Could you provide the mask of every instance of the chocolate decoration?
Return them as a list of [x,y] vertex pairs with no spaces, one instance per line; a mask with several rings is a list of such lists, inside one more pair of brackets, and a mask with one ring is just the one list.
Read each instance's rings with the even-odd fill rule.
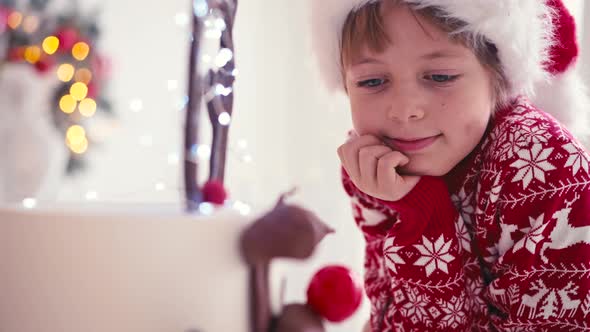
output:
[[284,307],[283,311],[277,320],[277,325],[273,332],[325,332],[322,319],[321,317],[305,304],[290,304]]
[[[210,169],[209,180],[216,180],[223,183],[224,181],[229,125],[222,125],[218,120],[220,115],[225,112],[232,116],[234,92],[227,95],[218,95],[207,101],[207,107],[213,133],[210,163]],[[233,30],[238,2],[238,0],[231,1],[222,1],[210,2],[210,8],[216,8],[222,16],[224,20],[226,27],[222,32],[220,43],[220,49],[229,49],[234,56],[222,67],[218,71],[209,70],[208,77],[208,90],[213,90],[218,83],[227,88],[233,88],[235,63],[235,52],[233,38]]]
[[261,262],[268,262],[274,258],[286,258],[305,259],[310,257],[318,243],[328,234],[334,231],[324,223],[312,212],[295,205],[286,204],[284,195],[278,202],[273,210],[255,221],[242,235],[242,252],[247,263],[251,265],[255,265]]
[[[272,259],[280,257],[284,258],[303,259],[310,257],[318,243],[328,234],[335,231],[324,223],[312,212],[295,205],[285,203],[288,194],[284,194],[272,210],[258,219],[242,233],[240,243],[244,259],[251,267],[251,297],[251,326],[252,332],[271,332],[272,315],[269,290],[269,264]],[[309,314],[298,309],[290,308],[282,324],[288,328],[294,328],[299,325],[290,322],[297,317],[306,318],[305,322],[314,322]],[[278,316],[279,324],[285,312]],[[309,331],[300,329],[291,331]],[[312,324],[308,326],[313,327],[317,325]]]
[[201,20],[192,10],[193,38],[191,42],[189,59],[188,80],[188,100],[185,119],[184,144],[184,174],[185,196],[186,208],[188,212],[193,212],[197,210],[199,204],[202,200],[202,196],[197,182],[198,174],[198,166],[192,155],[192,147],[198,145],[199,129],[199,121],[200,107],[202,95],[202,80],[198,72],[198,60],[200,53],[200,41],[202,32],[203,24]]

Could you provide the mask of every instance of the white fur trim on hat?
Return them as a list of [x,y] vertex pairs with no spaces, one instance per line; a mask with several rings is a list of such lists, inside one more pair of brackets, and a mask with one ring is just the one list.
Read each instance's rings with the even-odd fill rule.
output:
[[[551,10],[543,0],[401,0],[417,8],[436,6],[453,17],[467,23],[465,30],[484,36],[498,47],[500,61],[512,87],[511,95],[533,95],[535,84],[549,79],[549,75],[544,69],[543,63],[547,60],[552,41],[552,33]],[[349,11],[357,9],[375,0],[311,0],[312,18],[313,47],[318,57],[318,62],[328,88],[332,91],[338,90],[343,91],[343,85],[340,69],[340,47],[341,31]]]

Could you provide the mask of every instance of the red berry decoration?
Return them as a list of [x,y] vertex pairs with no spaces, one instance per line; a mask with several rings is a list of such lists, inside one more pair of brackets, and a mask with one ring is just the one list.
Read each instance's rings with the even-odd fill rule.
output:
[[45,57],[35,63],[35,67],[38,72],[41,73],[46,73],[52,68],[54,63],[53,62],[50,57]]
[[24,58],[25,48],[21,47],[17,47],[15,48],[11,48],[8,53],[8,55],[7,57],[9,61],[14,62],[19,62],[24,61]]
[[59,49],[65,52],[69,52],[72,48],[77,41],[78,43],[79,35],[76,29],[70,28],[62,28],[56,35],[59,40]]
[[227,193],[222,183],[214,180],[209,180],[211,181],[206,182],[202,189],[203,199],[204,202],[208,202],[213,204],[222,205],[225,201],[227,197]]
[[332,265],[322,268],[314,275],[309,285],[307,292],[307,300],[308,304],[315,311],[327,320],[331,322],[341,322],[350,317],[359,307],[361,303],[363,290],[361,280],[354,272],[343,266]]

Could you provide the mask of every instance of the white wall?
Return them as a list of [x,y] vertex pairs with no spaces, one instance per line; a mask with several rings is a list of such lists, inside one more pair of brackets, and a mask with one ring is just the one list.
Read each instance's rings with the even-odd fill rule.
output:
[[[279,194],[297,185],[300,190],[295,200],[316,212],[338,232],[324,241],[316,256],[307,263],[288,266],[287,300],[303,300],[308,281],[314,271],[327,263],[343,263],[360,272],[362,261],[362,238],[354,227],[348,203],[339,182],[339,167],[336,148],[342,141],[349,126],[346,104],[328,97],[320,88],[306,43],[305,1],[241,0],[235,29],[236,57],[240,75],[235,86],[236,96],[233,122],[229,139],[235,146],[242,138],[248,142],[248,149],[229,152],[227,185],[234,198],[247,201],[260,210],[274,204]],[[98,152],[91,155],[92,166],[87,172],[65,184],[59,198],[65,201],[83,200],[87,191],[95,191],[102,201],[178,202],[181,196],[179,189],[180,166],[167,164],[168,154],[180,152],[182,114],[175,105],[185,92],[188,45],[188,26],[180,27],[175,23],[175,15],[188,9],[189,1],[148,2],[136,0],[117,1],[105,0],[102,20],[104,36],[103,49],[112,56],[115,65],[111,91],[119,119],[118,128]],[[359,331],[368,314],[366,306],[357,314],[363,318],[330,327],[330,332]],[[129,102],[135,99],[143,100],[143,109],[138,113],[130,111]],[[139,143],[143,135],[152,137],[153,144],[149,148]],[[178,90],[168,91],[168,80],[180,81]],[[245,153],[252,156],[251,164],[239,160]],[[164,191],[156,191],[155,186],[159,181],[167,185]]]

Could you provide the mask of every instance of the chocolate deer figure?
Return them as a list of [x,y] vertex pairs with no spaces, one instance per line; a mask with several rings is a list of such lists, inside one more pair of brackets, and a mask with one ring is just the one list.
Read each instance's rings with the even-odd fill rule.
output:
[[268,275],[270,262],[275,258],[284,258],[305,259],[311,256],[318,243],[333,230],[324,223],[313,213],[298,206],[285,203],[286,195],[282,195],[274,209],[254,222],[241,236],[241,247],[244,259],[251,266],[251,314],[252,332],[325,332],[321,317],[304,304],[291,304],[284,307],[281,313],[277,317],[273,317],[270,306],[269,285]]

